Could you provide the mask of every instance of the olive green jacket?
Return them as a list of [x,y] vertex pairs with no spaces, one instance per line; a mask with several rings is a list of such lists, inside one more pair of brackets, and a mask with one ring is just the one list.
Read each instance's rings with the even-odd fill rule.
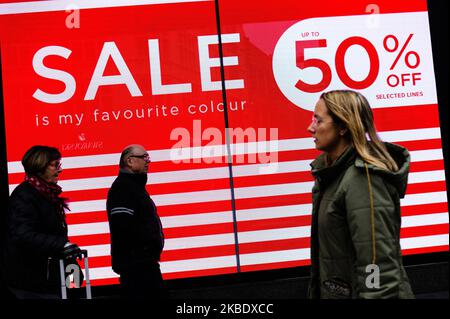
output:
[[331,166],[327,167],[325,161],[325,154],[320,155],[311,165],[315,181],[313,189],[313,205],[311,239],[311,280],[308,294],[308,298],[414,298],[402,261],[400,242],[400,227],[401,223],[400,200],[405,194],[410,162],[410,156],[406,149],[397,145],[386,143],[386,147],[399,166],[399,170],[395,172],[387,171],[366,163],[359,157],[353,147],[349,147]]

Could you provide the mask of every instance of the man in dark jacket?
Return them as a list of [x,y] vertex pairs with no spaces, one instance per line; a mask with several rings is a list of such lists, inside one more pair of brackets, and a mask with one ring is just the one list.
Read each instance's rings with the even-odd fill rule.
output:
[[153,299],[166,298],[167,294],[164,286],[159,264],[160,257],[164,244],[164,239],[161,222],[158,216],[156,206],[146,190],[147,174],[150,158],[145,149],[140,145],[132,145],[125,148],[121,154],[119,174],[108,193],[107,204],[107,210],[110,229],[111,243],[112,267],[114,271],[120,275],[120,282],[122,289],[122,296],[126,298],[149,298]]

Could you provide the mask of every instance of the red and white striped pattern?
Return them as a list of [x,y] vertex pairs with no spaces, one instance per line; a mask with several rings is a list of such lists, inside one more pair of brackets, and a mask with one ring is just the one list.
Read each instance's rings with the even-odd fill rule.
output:
[[[311,138],[299,138],[274,141],[231,145],[234,160],[239,155],[270,150],[277,153],[278,161],[272,165],[243,163],[233,165],[240,263],[241,271],[282,268],[309,264],[309,243],[311,215],[311,188],[313,184],[309,164],[318,154]],[[148,189],[157,206],[165,230],[166,242],[161,264],[165,279],[230,273],[237,272],[237,263],[228,168],[225,162],[226,146],[214,146],[214,153],[223,163],[185,163],[175,164],[172,160],[175,153],[170,149],[149,151],[152,160]],[[407,194],[402,201],[402,220],[401,243],[404,255],[448,250],[449,233],[448,222],[448,210],[444,167],[436,105],[415,107],[405,107],[400,110],[374,110],[381,138],[407,147],[411,153],[412,161]],[[117,275],[112,272],[110,265],[109,231],[105,206],[107,190],[116,176],[119,154],[100,155],[63,158],[63,171],[61,183],[65,196],[71,199],[68,221],[70,239],[89,251],[92,282],[97,285],[117,283]],[[8,163],[11,192],[23,178],[23,170],[19,162]],[[201,158],[201,154],[212,154],[210,146],[199,149],[184,149],[177,159]],[[398,122],[402,115],[410,114],[407,122]],[[394,131],[390,127],[401,128]]]

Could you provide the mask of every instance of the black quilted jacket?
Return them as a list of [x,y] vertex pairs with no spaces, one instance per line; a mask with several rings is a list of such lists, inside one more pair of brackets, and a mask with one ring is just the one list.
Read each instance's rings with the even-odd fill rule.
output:
[[157,214],[156,207],[145,188],[147,178],[147,174],[135,174],[124,172],[120,172],[108,193],[107,208],[111,239],[112,268],[117,273],[138,271],[158,262],[164,245],[164,239],[161,222]]
[[39,292],[57,292],[59,285],[59,275],[57,259],[49,259],[49,257],[57,257],[62,251],[65,244],[68,240],[66,223],[58,212],[56,206],[48,200],[27,182],[23,181],[13,192],[10,197],[7,219],[7,226],[3,257],[4,269],[3,276],[8,285],[20,289]]

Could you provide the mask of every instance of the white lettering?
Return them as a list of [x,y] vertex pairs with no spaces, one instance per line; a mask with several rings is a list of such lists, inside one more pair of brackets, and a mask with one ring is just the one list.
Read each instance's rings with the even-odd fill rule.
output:
[[192,87],[190,83],[178,84],[168,84],[164,85],[162,84],[161,69],[160,57],[159,50],[159,43],[158,39],[150,39],[148,41],[150,68],[152,91],[154,95],[168,94],[185,93],[192,92]]
[[[198,43],[200,67],[201,83],[203,91],[209,91],[222,90],[221,81],[212,81],[211,76],[211,67],[220,67],[220,58],[211,58],[209,55],[209,45],[218,44],[219,40],[217,35],[212,35],[208,36],[198,36]],[[225,80],[225,89],[237,89],[244,88],[244,82],[243,78],[238,80]],[[231,34],[222,34],[222,43],[231,43],[240,42],[240,37],[239,33],[235,33]],[[239,64],[237,56],[231,56],[229,57],[223,57],[223,63],[224,67],[237,65]]]
[[[105,42],[90,82],[85,98],[85,100],[91,100],[95,99],[97,91],[100,86],[112,85],[125,84],[133,97],[138,96],[143,96],[137,85],[119,50],[114,42]],[[111,57],[119,71],[120,75],[103,76],[109,57]]]
[[73,76],[69,73],[59,70],[46,67],[43,63],[43,60],[50,55],[56,55],[68,59],[72,51],[62,46],[46,46],[37,51],[33,58],[32,64],[35,72],[42,77],[62,81],[65,85],[65,89],[63,92],[55,94],[47,93],[39,89],[34,92],[33,97],[42,102],[53,104],[66,102],[68,100],[74,95],[76,88],[76,82]]

